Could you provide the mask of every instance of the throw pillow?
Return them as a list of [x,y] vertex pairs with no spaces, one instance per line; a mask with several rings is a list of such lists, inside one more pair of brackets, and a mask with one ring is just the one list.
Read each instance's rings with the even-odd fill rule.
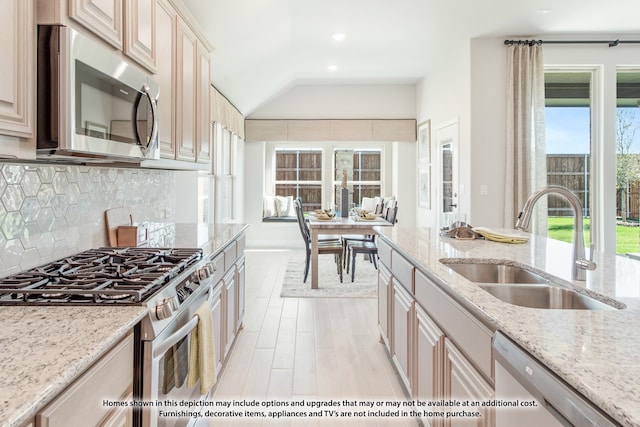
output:
[[263,218],[271,217],[277,215],[275,205],[275,197],[273,196],[263,196]]
[[275,200],[276,214],[279,217],[294,216],[293,196],[275,196]]
[[363,196],[361,203],[361,208],[369,212],[374,212],[376,207],[376,202],[374,198],[364,197]]

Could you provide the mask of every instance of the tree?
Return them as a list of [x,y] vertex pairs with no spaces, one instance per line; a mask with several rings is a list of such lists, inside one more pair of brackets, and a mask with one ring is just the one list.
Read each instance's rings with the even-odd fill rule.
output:
[[629,212],[629,184],[635,182],[640,181],[640,155],[638,152],[634,153],[633,149],[636,144],[635,137],[636,133],[640,126],[635,120],[636,112],[631,109],[618,108],[616,112],[617,125],[616,128],[616,138],[617,160],[616,188],[621,194],[621,211],[622,221],[626,222]]

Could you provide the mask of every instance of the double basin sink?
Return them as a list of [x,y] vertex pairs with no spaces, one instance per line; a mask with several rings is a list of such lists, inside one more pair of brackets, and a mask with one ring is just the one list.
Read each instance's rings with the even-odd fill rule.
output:
[[451,269],[502,301],[515,305],[543,309],[572,309],[595,310],[616,310],[613,306],[592,297],[551,281],[534,272],[519,266],[497,261],[478,262],[460,259],[445,259],[440,261]]

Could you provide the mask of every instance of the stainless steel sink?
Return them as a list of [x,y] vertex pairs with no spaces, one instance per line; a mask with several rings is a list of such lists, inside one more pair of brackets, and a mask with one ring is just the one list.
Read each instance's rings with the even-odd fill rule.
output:
[[515,265],[484,263],[454,263],[442,262],[447,266],[470,281],[478,283],[505,283],[528,284],[540,284],[547,283],[550,281],[535,273]]
[[577,292],[573,290],[557,286],[536,284],[479,284],[480,287],[502,301],[516,305],[534,308],[549,309],[573,309],[596,310],[613,310],[616,308],[591,297]]
[[520,306],[544,309],[573,309],[596,310],[614,310],[616,307],[552,281],[532,271],[507,261],[500,262],[500,260],[474,261],[462,259],[441,259],[442,263],[495,297],[505,302]]

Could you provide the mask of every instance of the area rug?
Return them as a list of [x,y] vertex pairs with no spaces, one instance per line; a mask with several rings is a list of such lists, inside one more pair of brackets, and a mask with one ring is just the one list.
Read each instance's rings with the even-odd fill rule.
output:
[[281,297],[333,297],[346,298],[350,297],[361,298],[373,298],[377,296],[377,271],[372,264],[359,255],[356,260],[356,269],[355,280],[351,283],[351,274],[347,275],[346,270],[343,270],[343,283],[340,282],[333,255],[319,255],[319,262],[318,289],[311,289],[311,266],[306,283],[303,283],[305,262],[305,255],[303,251],[292,251],[284,278],[281,293]]

